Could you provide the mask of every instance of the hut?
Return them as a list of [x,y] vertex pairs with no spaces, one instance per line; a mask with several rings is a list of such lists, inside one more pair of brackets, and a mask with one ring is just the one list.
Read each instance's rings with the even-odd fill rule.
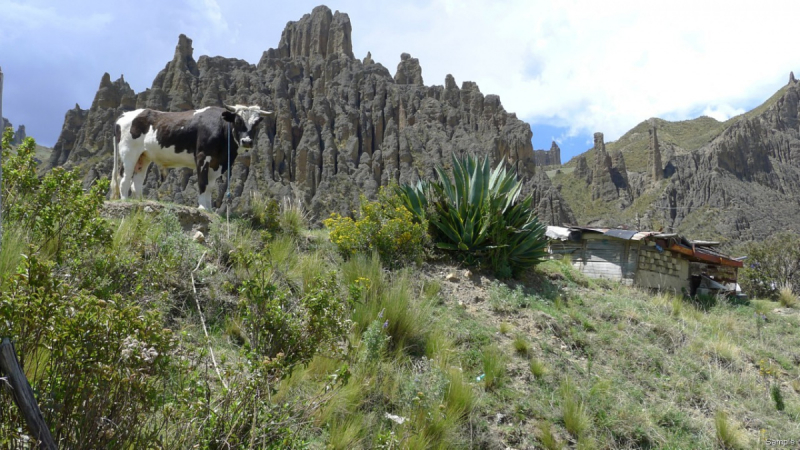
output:
[[553,259],[568,257],[574,267],[590,277],[615,280],[625,284],[692,295],[718,292],[735,293],[737,289],[738,268],[743,266],[742,261],[723,254],[717,250],[718,242],[689,240],[675,233],[584,227],[564,227],[548,226],[546,232],[549,242],[549,253]]

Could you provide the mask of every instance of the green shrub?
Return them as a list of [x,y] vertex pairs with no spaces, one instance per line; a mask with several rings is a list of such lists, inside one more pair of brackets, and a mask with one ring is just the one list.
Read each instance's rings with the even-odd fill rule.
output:
[[793,286],[800,286],[800,235],[792,231],[784,231],[773,235],[763,241],[748,243],[745,247],[747,258],[739,276],[740,282],[744,291],[754,298],[777,298],[781,289]]
[[99,180],[85,193],[77,171],[68,171],[58,166],[39,179],[34,158],[36,144],[32,138],[26,138],[13,156],[10,151],[11,134],[8,129],[3,135],[2,150],[3,169],[2,192],[3,220],[14,223],[28,231],[35,246],[34,251],[45,251],[59,262],[78,260],[90,250],[110,242],[111,231],[107,221],[99,216],[98,212],[103,203],[109,184],[107,177]]
[[779,384],[772,384],[771,391],[771,396],[776,406],[776,410],[781,411],[785,410],[785,405],[783,397]]
[[383,312],[382,310],[377,319],[370,324],[362,335],[361,342],[361,361],[372,364],[378,362],[383,356],[387,348],[390,338],[385,331],[388,326],[388,320],[383,321]]
[[280,207],[277,201],[271,198],[264,196],[261,192],[254,191],[251,195],[249,206],[244,215],[249,218],[252,226],[257,229],[265,230],[273,234],[279,233],[281,226],[279,222],[280,212]]
[[362,195],[360,206],[360,216],[357,220],[334,213],[322,223],[330,230],[330,239],[344,256],[350,257],[358,253],[370,253],[374,250],[378,252],[384,265],[388,267],[396,267],[418,262],[424,257],[426,245],[430,241],[427,232],[427,221],[417,218],[402,206],[400,197],[391,189],[382,188],[376,201],[369,201]]
[[242,323],[247,335],[251,360],[262,367],[265,372],[279,379],[290,373],[295,365],[308,363],[318,351],[327,351],[329,355],[340,354],[339,342],[348,333],[350,321],[345,319],[348,302],[340,296],[333,273],[318,279],[313,283],[312,288],[299,298],[294,297],[290,291],[281,289],[266,277],[255,277],[243,282],[240,292],[242,299],[241,303]]
[[430,183],[420,182],[414,186],[406,185],[396,188],[406,208],[420,221],[427,219],[437,228],[436,246],[453,252],[469,264],[483,263],[491,266],[499,277],[509,277],[544,260],[546,253],[545,227],[541,225],[533,212],[531,196],[519,200],[522,185],[514,171],[507,171],[502,161],[492,172],[488,157],[479,162],[470,156],[460,160],[453,154],[453,178],[441,167],[436,168],[439,180]]
[[[170,331],[163,328],[161,319],[156,312],[142,311],[140,307],[119,297],[106,301],[74,289],[53,276],[53,264],[41,260],[32,252],[25,260],[20,272],[5,284],[6,289],[0,294],[0,336],[11,338],[16,344],[19,358],[34,390],[39,396],[44,419],[54,433],[54,439],[65,448],[139,448],[154,439],[156,430],[146,426],[148,418],[163,400],[162,392],[172,373],[171,353],[174,345]],[[0,414],[0,435],[15,436],[24,426],[14,407]],[[3,405],[13,404],[6,390],[0,390]]]

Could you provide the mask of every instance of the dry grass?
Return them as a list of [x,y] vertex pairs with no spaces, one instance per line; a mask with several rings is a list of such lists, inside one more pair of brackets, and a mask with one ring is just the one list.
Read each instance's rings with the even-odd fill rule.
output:
[[798,305],[798,297],[794,293],[791,288],[784,287],[779,290],[778,299],[779,303],[783,306],[789,308],[796,308]]

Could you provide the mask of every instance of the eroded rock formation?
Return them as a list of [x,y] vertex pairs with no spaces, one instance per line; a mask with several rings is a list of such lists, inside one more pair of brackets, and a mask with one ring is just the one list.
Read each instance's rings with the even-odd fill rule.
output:
[[534,150],[534,161],[537,166],[560,166],[561,164],[560,149],[556,142],[553,141],[549,150]]
[[[572,215],[557,190],[543,184],[545,178],[536,178],[530,126],[505,111],[497,95],[483,95],[475,82],[464,81],[459,88],[453,76],[447,75],[443,86],[424,86],[419,61],[404,53],[394,76],[368,54],[362,61],[353,56],[349,16],[320,6],[296,22],[288,22],[277,49],[266,50],[257,65],[230,58],[202,56],[194,60],[191,40],[181,34],[173,58],[156,77],[151,88],[136,95],[122,78],[112,82],[106,73],[90,110],[69,110],[50,164],[82,167],[89,178],[111,172],[113,122],[123,111],[143,107],[174,111],[228,103],[256,104],[277,113],[260,127],[254,150],[237,158],[231,174],[232,207],[246,207],[252,191],[260,191],[277,197],[288,196],[299,198],[318,220],[334,210],[347,215],[354,209],[360,192],[373,197],[380,187],[393,182],[406,183],[433,177],[436,164],[450,167],[450,154],[489,155],[493,162],[505,160],[518,171],[528,191],[537,193],[548,209],[548,217],[563,219]],[[152,166],[145,182],[145,194],[148,198],[186,204],[195,203],[196,191],[192,170],[171,170],[165,177]],[[218,186],[215,204],[220,205],[227,186],[223,180]]]
[[777,230],[792,229],[800,231],[800,84],[791,76],[782,96],[762,113],[751,117],[744,116],[699,151],[676,157],[669,165],[674,171],[668,185],[655,205],[654,213],[671,228],[690,227],[701,229],[704,224],[710,233],[724,236],[728,238],[761,239]]

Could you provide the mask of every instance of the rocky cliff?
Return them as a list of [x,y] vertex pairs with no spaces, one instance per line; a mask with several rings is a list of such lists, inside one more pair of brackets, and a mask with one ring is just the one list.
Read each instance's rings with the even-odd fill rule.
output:
[[[87,184],[97,177],[110,175],[113,121],[124,111],[142,107],[176,111],[226,103],[256,104],[277,113],[261,126],[254,150],[238,157],[231,174],[232,207],[245,208],[253,191],[261,191],[276,197],[290,196],[299,198],[318,220],[332,211],[348,214],[354,207],[361,192],[373,197],[380,187],[392,182],[407,183],[434,176],[434,165],[450,166],[450,154],[488,154],[493,161],[507,160],[524,180],[527,192],[535,194],[548,220],[574,222],[574,216],[547,177],[536,177],[530,126],[504,110],[498,96],[482,94],[476,83],[467,81],[458,86],[453,76],[447,75],[443,85],[424,86],[420,62],[404,52],[394,74],[368,55],[361,61],[352,52],[351,27],[348,15],[319,6],[298,21],[287,24],[277,48],[265,51],[257,64],[229,58],[203,56],[194,60],[191,40],[181,34],[173,58],[155,78],[150,89],[136,94],[122,78],[114,81],[105,73],[91,107],[87,111],[77,107],[67,112],[63,128],[49,164],[83,168]],[[163,175],[152,166],[145,182],[145,197],[191,205],[196,202],[195,177],[190,169],[172,170]],[[221,206],[226,186],[224,179],[218,184],[215,204]]]
[[677,230],[697,238],[721,239],[730,242],[763,238],[776,231],[788,229],[800,230],[800,83],[790,74],[789,83],[758,108],[723,123],[707,117],[681,122],[668,122],[657,118],[644,121],[615,142],[604,146],[601,133],[595,134],[595,147],[567,163],[571,171],[563,170],[552,180],[572,206],[580,205],[575,214],[579,222],[607,226],[626,226],[635,228]]
[[708,229],[716,234],[732,238],[761,239],[778,230],[793,229],[800,232],[800,84],[790,73],[790,81],[779,98],[762,112],[755,115],[745,115],[732,124],[708,145],[693,153],[676,157],[670,163],[674,171],[655,205],[654,215],[673,228]]

